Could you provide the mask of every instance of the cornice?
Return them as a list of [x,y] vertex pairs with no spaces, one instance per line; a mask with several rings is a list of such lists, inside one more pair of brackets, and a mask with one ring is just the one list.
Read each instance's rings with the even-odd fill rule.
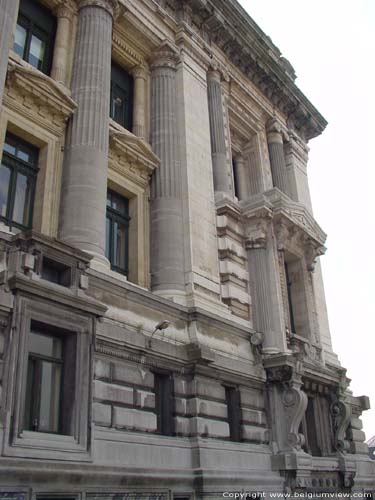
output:
[[308,140],[319,135],[328,124],[323,117],[298,88],[294,82],[296,76],[290,63],[281,54],[279,50],[241,7],[236,0],[167,0],[164,7],[168,7],[173,12],[177,26],[192,30],[202,39],[202,43],[213,50],[214,45],[254,84],[269,101],[285,115],[290,129],[294,129],[304,140]]
[[148,144],[142,139],[136,136],[127,130],[119,126],[111,120],[110,123],[109,133],[110,141],[110,153],[118,154],[119,158],[129,164],[135,164],[137,172],[147,182],[154,169],[160,165],[160,160],[153,152]]

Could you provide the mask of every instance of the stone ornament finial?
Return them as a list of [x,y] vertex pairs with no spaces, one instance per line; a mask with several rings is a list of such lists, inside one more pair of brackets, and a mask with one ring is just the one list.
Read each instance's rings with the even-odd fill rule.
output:
[[164,40],[161,44],[155,51],[152,56],[150,65],[152,69],[162,67],[175,69],[180,59],[180,52],[174,44],[168,40]]
[[118,0],[76,0],[78,5],[78,9],[81,10],[82,8],[89,7],[97,7],[102,8],[108,12],[113,18],[116,18],[119,12],[119,7]]

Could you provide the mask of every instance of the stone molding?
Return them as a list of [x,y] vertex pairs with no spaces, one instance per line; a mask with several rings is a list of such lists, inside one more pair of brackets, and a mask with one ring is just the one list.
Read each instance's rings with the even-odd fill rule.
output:
[[60,2],[54,9],[54,13],[57,18],[65,18],[71,20],[72,20],[73,16],[77,14],[78,11],[77,6],[72,0],[60,0]]

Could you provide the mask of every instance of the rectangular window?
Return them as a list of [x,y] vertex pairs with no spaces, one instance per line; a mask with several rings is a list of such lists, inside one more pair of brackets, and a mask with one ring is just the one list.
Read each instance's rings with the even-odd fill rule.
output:
[[71,434],[71,415],[73,403],[75,364],[75,335],[61,332],[54,332],[45,327],[33,325],[28,336],[28,357],[23,430],[62,434]]
[[108,189],[107,196],[106,231],[106,256],[111,264],[111,268],[117,272],[127,275],[128,273],[129,234],[129,200]]
[[36,179],[38,170],[37,166],[38,162],[38,149],[15,136],[8,133],[5,139],[3,154],[0,169],[0,219],[12,228],[14,227],[21,230],[31,228]]
[[14,50],[22,58],[36,68],[49,75],[51,66],[55,33],[56,31],[56,19],[49,11],[35,0],[21,0],[15,35]]
[[172,380],[169,374],[154,373],[155,381],[155,403],[157,418],[157,432],[164,435],[173,435],[174,431],[173,418],[173,393]]
[[230,430],[230,439],[237,442],[241,441],[241,414],[240,391],[233,387],[225,387],[225,392],[227,408],[229,428]]
[[133,102],[133,78],[125,70],[112,61],[111,74],[110,105],[110,117],[116,122],[131,132],[132,126]]

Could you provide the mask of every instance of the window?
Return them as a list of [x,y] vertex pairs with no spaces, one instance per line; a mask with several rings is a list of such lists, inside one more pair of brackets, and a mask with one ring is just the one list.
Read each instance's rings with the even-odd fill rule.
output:
[[132,119],[133,97],[133,78],[126,71],[116,64],[112,62],[111,75],[110,104],[110,117],[119,124],[128,130],[132,130]]
[[32,214],[36,181],[37,174],[38,150],[33,146],[10,134],[7,134],[5,141],[1,166],[0,169],[0,219],[12,228],[25,229],[30,228],[32,223]]
[[226,402],[227,406],[228,420],[230,432],[230,439],[237,442],[241,441],[241,412],[240,395],[240,391],[233,387],[225,387]]
[[129,200],[108,189],[107,196],[106,234],[106,258],[110,261],[112,269],[120,273],[127,275],[128,271],[129,236]]
[[173,393],[171,376],[167,374],[154,373],[155,381],[155,404],[157,419],[157,432],[164,435],[173,435],[174,431],[173,420]]
[[40,4],[34,0],[21,0],[15,34],[14,51],[33,66],[48,75],[50,71],[53,51],[54,39],[56,28],[56,21],[54,16]]
[[34,325],[28,335],[28,355],[24,421],[23,430],[62,434],[70,434],[71,428],[72,395],[74,386],[75,358],[75,335],[64,332],[53,333],[47,327]]

